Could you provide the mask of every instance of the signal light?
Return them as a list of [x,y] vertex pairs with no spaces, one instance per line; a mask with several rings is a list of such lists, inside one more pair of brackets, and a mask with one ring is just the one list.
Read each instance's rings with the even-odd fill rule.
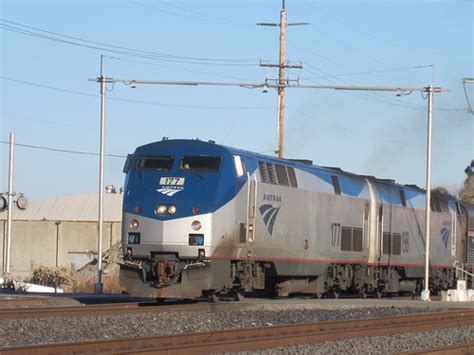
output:
[[16,203],[17,207],[22,210],[25,210],[28,206],[28,200],[25,196],[21,195],[21,196],[17,198]]
[[199,213],[199,209],[197,208],[193,208],[192,211],[193,214],[198,214]]

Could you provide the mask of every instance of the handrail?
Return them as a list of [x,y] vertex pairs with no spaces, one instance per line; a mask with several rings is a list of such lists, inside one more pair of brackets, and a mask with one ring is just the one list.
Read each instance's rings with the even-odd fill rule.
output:
[[463,273],[468,275],[474,278],[474,274],[469,272],[462,267],[458,266],[458,265],[456,262],[454,265],[455,268]]

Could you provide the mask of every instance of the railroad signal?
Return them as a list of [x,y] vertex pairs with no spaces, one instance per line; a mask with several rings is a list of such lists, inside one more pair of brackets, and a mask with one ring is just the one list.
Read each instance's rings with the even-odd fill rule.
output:
[[0,196],[0,212],[2,212],[6,210],[7,206],[8,206],[7,201],[3,196]]

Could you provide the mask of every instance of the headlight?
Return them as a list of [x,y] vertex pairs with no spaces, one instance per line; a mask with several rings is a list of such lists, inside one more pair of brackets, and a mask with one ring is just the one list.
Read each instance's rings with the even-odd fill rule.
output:
[[155,212],[156,214],[160,214],[161,215],[166,213],[167,209],[168,208],[164,205],[160,205],[155,208]]
[[176,210],[176,206],[174,205],[170,205],[172,206],[169,206],[167,210],[169,214],[175,214],[177,209]]
[[131,220],[130,225],[130,227],[133,229],[137,229],[139,226],[139,224],[138,220],[135,219]]
[[192,229],[196,231],[200,230],[202,226],[200,221],[196,220],[194,221],[193,221],[191,225]]

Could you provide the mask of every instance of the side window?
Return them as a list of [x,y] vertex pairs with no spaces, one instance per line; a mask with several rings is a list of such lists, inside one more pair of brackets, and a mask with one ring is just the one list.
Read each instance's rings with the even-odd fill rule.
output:
[[431,207],[432,211],[439,212],[441,212],[440,201],[438,197],[432,197],[431,200]]
[[298,186],[295,172],[293,168],[291,167],[289,167],[287,168],[290,185],[292,187],[293,187],[297,188]]
[[341,192],[338,177],[334,175],[330,178],[332,178],[332,181],[335,194],[340,195],[341,195]]
[[443,199],[440,199],[440,206],[441,212],[445,213],[449,213],[448,201]]
[[270,182],[268,173],[267,169],[267,165],[263,162],[259,161],[258,163],[261,180],[264,183],[268,183]]
[[400,197],[401,203],[403,207],[406,207],[406,201],[405,194],[404,190],[399,190]]
[[289,181],[285,167],[281,165],[275,165],[276,174],[278,179],[278,183],[281,185],[285,186],[289,186]]

